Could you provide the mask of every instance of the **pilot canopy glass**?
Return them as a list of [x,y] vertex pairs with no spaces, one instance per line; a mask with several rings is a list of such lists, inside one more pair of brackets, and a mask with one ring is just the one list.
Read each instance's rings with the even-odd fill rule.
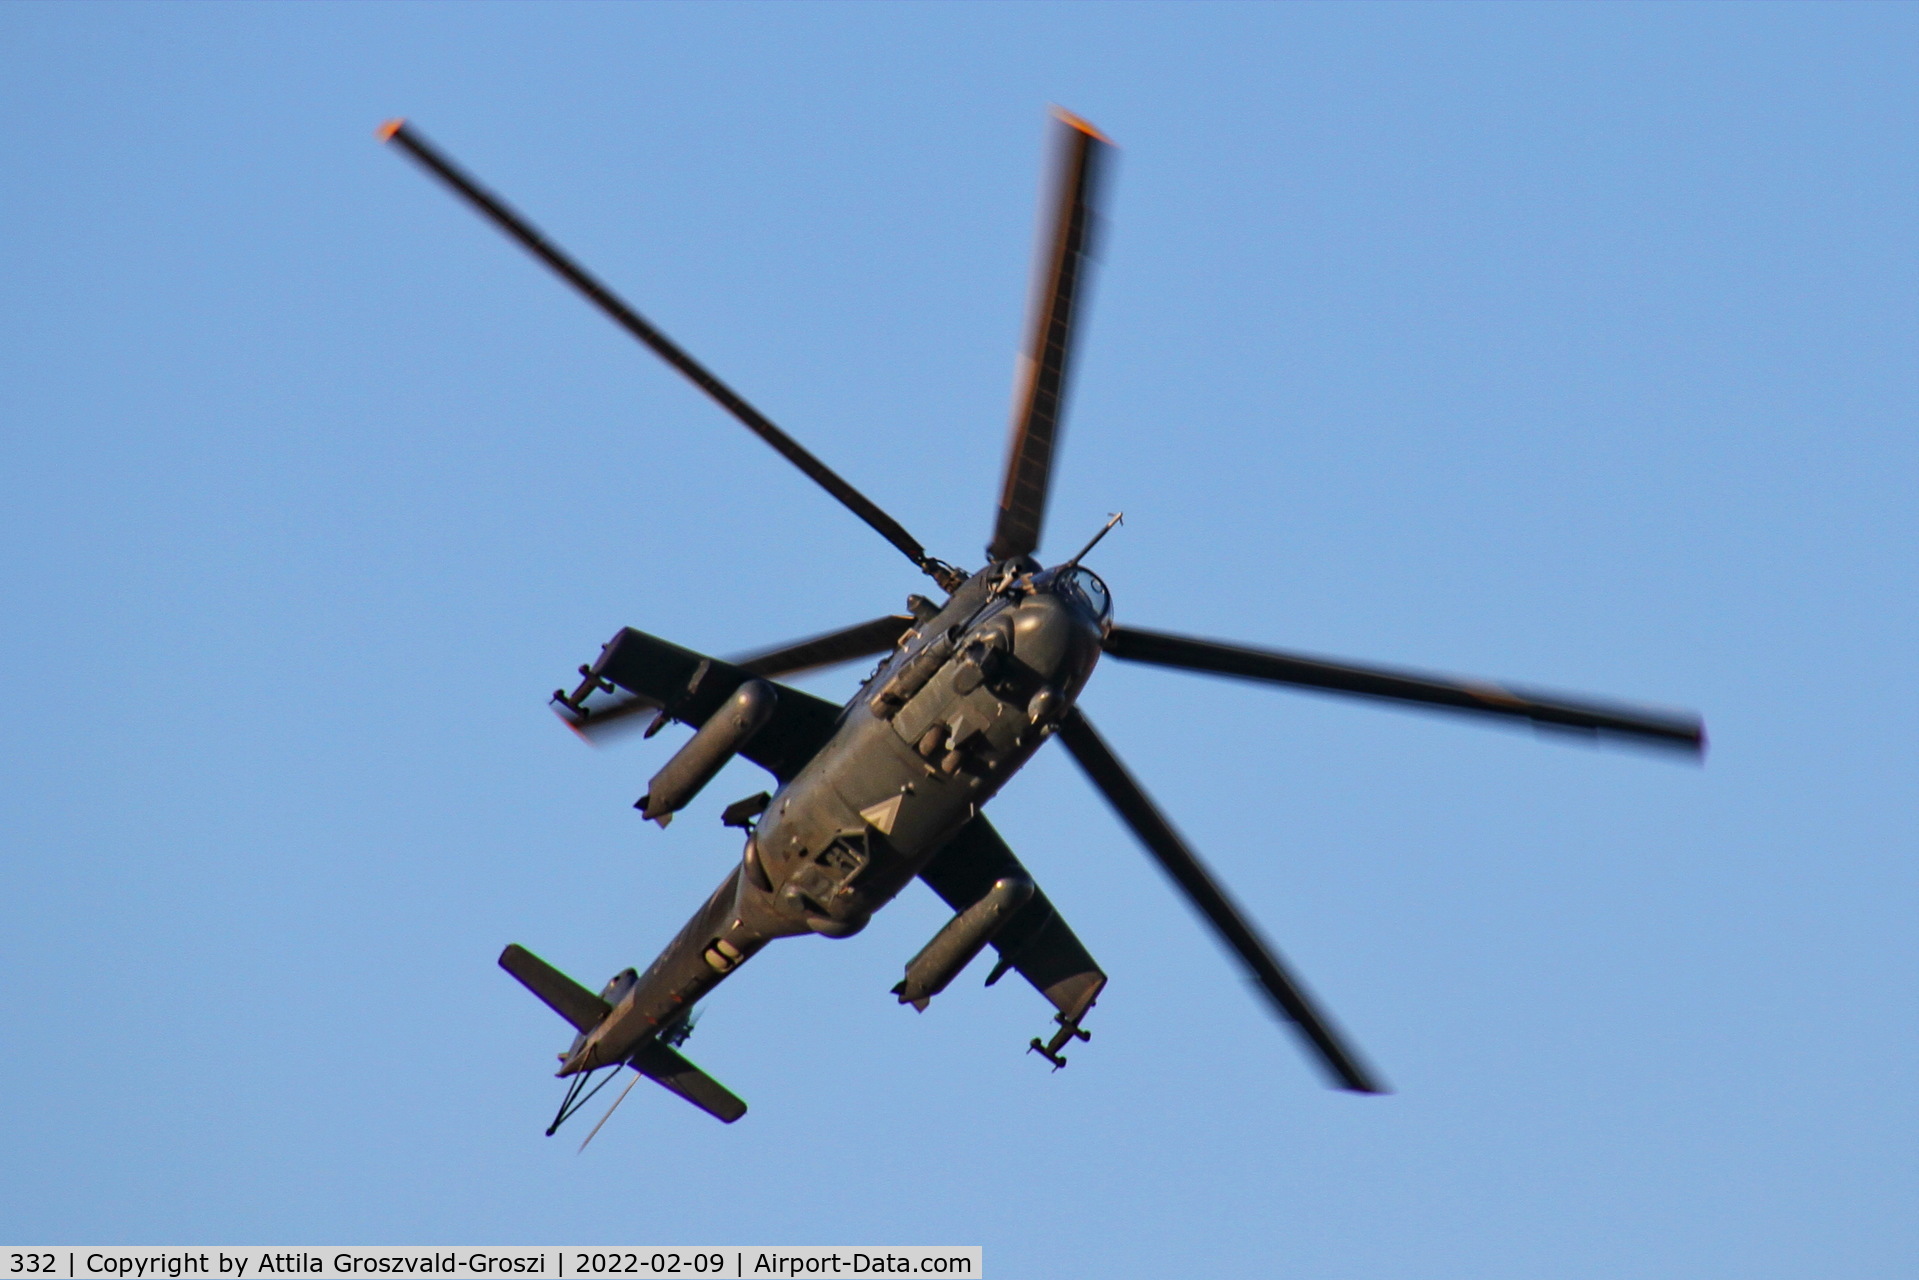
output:
[[1109,590],[1098,576],[1082,566],[1071,566],[1046,575],[1051,581],[1045,584],[1047,588],[1086,609],[1103,625],[1111,620],[1111,602]]

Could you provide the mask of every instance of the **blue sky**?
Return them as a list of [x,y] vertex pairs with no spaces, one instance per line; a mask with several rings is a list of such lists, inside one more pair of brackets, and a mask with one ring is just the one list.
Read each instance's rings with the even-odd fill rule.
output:
[[[0,514],[4,719],[0,1235],[21,1242],[984,1243],[995,1276],[1882,1277],[1915,1267],[1915,790],[1915,36],[1912,6],[939,7],[12,6],[0,10]],[[1439,718],[1109,663],[1084,698],[1110,739],[1398,1090],[1385,1100],[1331,1093],[1070,764],[1050,748],[994,803],[995,820],[1113,977],[1068,1071],[1021,1052],[1049,1012],[1034,992],[969,974],[919,1016],[886,991],[944,913],[915,888],[855,940],[782,943],[714,997],[688,1052],[754,1107],[730,1129],[645,1088],[587,1150],[543,1136],[564,1028],[492,965],[517,940],[589,982],[650,958],[739,853],[717,810],[762,783],[738,763],[665,833],[630,811],[671,740],[588,750],[551,720],[543,699],[622,624],[727,653],[889,612],[923,582],[895,553],[371,135],[406,114],[946,558],[976,562],[998,482],[1049,101],[1089,116],[1122,148],[1048,532],[1063,555],[1119,508],[1128,520],[1095,554],[1123,622],[1701,709],[1714,739],[1704,767]]]

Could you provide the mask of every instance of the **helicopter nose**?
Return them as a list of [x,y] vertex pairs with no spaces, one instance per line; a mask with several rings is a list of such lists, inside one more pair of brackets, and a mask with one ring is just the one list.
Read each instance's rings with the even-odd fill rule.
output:
[[1013,652],[1021,663],[1052,685],[1076,686],[1090,671],[1100,652],[1100,631],[1096,618],[1056,594],[1034,595],[1022,602],[1014,617]]

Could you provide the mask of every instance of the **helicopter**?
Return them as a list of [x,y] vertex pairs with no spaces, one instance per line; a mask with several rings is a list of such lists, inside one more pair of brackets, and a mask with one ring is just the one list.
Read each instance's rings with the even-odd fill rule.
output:
[[[635,808],[664,827],[737,755],[767,770],[776,786],[726,806],[721,822],[745,833],[741,858],[645,972],[624,969],[595,994],[517,943],[504,948],[498,964],[576,1030],[556,1074],[569,1082],[549,1135],[625,1068],[655,1082],[726,1123],[740,1119],[747,1105],[677,1051],[691,1031],[696,1004],[774,940],[802,935],[849,938],[917,878],[953,910],[892,990],[901,1003],[923,1011],[986,947],[997,952],[986,985],[1017,972],[1053,1006],[1053,1027],[1026,1047],[1059,1069],[1109,979],[982,810],[1047,740],[1057,739],[1250,976],[1337,1088],[1370,1095],[1387,1087],[1162,812],[1076,702],[1101,657],[1622,739],[1702,756],[1707,738],[1699,717],[1204,639],[1115,622],[1111,591],[1082,561],[1121,519],[1117,514],[1073,557],[1050,566],[1037,557],[1113,144],[1087,121],[1055,108],[1049,193],[1043,201],[1031,314],[1016,378],[1010,445],[985,564],[970,572],[934,557],[896,520],[799,444],[403,119],[377,131],[901,551],[944,596],[909,595],[906,611],[728,660],[696,652],[634,628],[622,628],[551,702],[566,724],[589,740],[648,715],[647,737],[677,723],[694,731],[653,778]],[[783,678],[878,655],[878,665],[843,706],[778,682]]]

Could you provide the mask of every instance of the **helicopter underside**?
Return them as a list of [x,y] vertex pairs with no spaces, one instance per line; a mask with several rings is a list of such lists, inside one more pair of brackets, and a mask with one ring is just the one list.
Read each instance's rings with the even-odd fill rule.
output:
[[[849,937],[917,876],[960,913],[980,900],[1003,878],[1031,879],[979,810],[1050,735],[1098,659],[1098,626],[1045,596],[991,596],[984,572],[895,650],[844,710],[782,685],[771,718],[740,752],[785,778],[748,837],[743,859],[599,1025],[577,1044],[560,1071],[567,1076],[625,1060],[774,938],[808,933]],[[990,939],[1000,956],[988,982],[1017,969],[1056,1006],[1060,1026],[1043,1050],[1055,1063],[1106,979],[1043,893],[1034,892]],[[697,729],[753,674],[627,628],[606,647],[591,673]],[[802,754],[823,727],[829,732],[810,754]]]

